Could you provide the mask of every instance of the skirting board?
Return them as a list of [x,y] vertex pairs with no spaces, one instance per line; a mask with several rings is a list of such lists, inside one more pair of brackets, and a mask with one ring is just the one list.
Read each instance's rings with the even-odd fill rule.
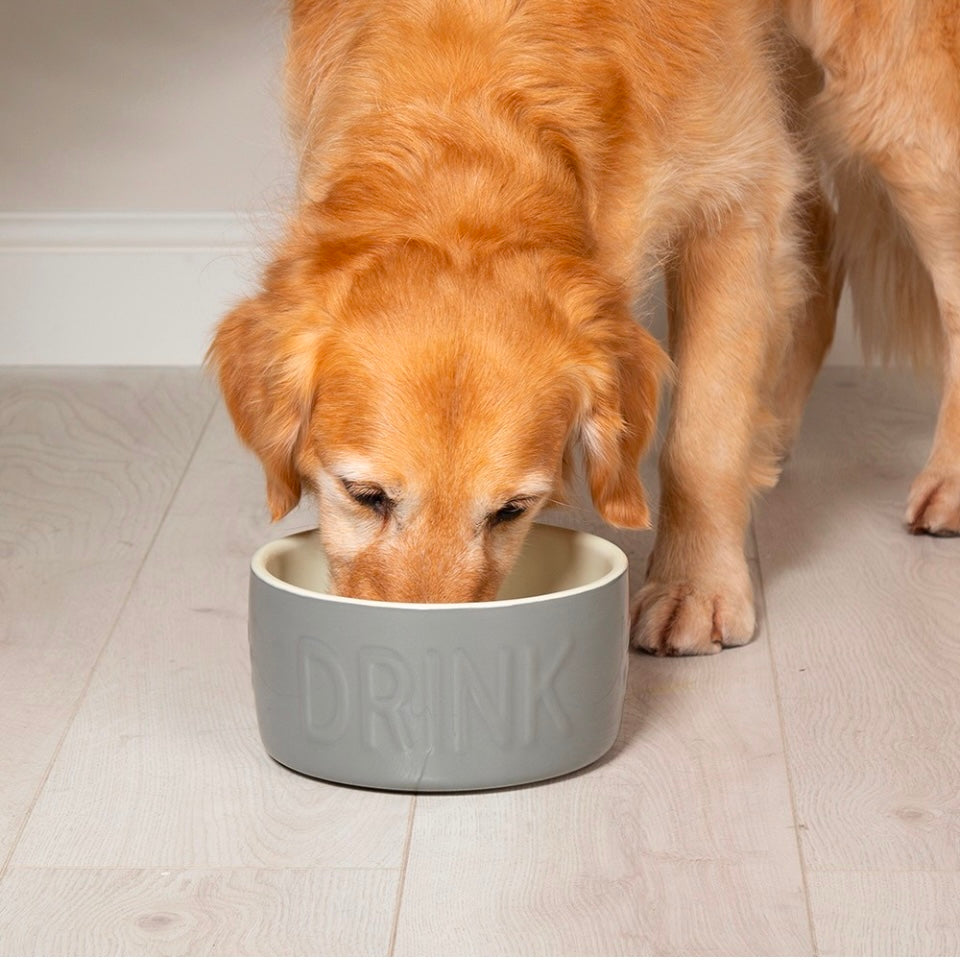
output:
[[216,213],[159,215],[0,214],[0,365],[195,365],[201,362],[216,321],[227,309],[254,288],[276,232],[276,220],[260,214],[233,215]]
[[[238,300],[253,291],[278,229],[276,218],[265,214],[0,214],[0,365],[195,365],[201,362],[217,320]],[[828,362],[840,364],[859,364],[861,356],[852,336],[846,304],[842,304],[837,338]]]

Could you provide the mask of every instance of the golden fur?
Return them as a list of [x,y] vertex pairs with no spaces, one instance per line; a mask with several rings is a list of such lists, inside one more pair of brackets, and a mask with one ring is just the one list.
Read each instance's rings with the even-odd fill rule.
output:
[[289,112],[301,155],[297,211],[258,294],[223,319],[210,352],[239,434],[264,462],[271,513],[278,518],[296,504],[304,487],[316,497],[335,590],[360,597],[416,601],[478,600],[493,597],[538,509],[560,491],[571,444],[580,443],[595,506],[613,524],[642,527],[650,521],[636,466],[655,424],[657,389],[670,364],[630,311],[664,266],[668,272],[676,385],[662,460],[661,514],[647,582],[635,603],[634,642],[657,653],[699,653],[748,642],[754,630],[754,606],[743,546],[751,490],[775,478],[768,396],[803,298],[799,197],[808,185],[808,171],[794,143],[778,83],[776,10],[761,0],[357,0],[293,0],[288,69]]
[[819,242],[808,251],[818,285],[781,389],[783,409],[795,418],[832,335],[838,284],[844,275],[850,284],[857,323],[866,355],[887,361],[906,359],[943,377],[943,398],[931,455],[910,493],[905,521],[913,532],[952,535],[960,534],[960,2],[955,0],[784,0],[783,11],[788,28],[812,61],[802,75],[799,124],[822,167],[833,210],[821,207]]

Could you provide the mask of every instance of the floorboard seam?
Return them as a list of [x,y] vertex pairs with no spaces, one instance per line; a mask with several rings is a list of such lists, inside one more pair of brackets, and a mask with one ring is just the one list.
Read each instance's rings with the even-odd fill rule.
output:
[[413,827],[417,805],[418,796],[413,794],[408,815],[407,827],[403,851],[392,925],[387,952],[387,956],[394,956],[405,884],[412,839]]
[[819,956],[819,950],[808,879],[808,870],[804,853],[799,821],[795,787],[790,759],[789,743],[783,713],[779,675],[773,651],[773,632],[765,588],[764,576],[755,524],[751,521],[750,534],[753,541],[757,573],[762,602],[762,607],[773,686],[778,724],[779,724],[792,819],[808,925],[812,956]]
[[88,672],[84,683],[74,702],[71,712],[17,829],[6,857],[0,865],[0,884],[5,877],[38,801],[44,790],[49,777],[86,696],[93,678],[113,637],[155,544],[195,457],[217,408],[217,402],[214,398],[191,451],[158,521],[153,533],[100,647]]

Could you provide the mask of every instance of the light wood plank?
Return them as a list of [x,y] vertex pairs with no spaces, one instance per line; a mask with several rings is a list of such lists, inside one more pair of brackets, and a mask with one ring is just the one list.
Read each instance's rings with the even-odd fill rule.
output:
[[819,947],[822,955],[887,956],[957,956],[960,952],[960,873],[902,872],[813,872],[810,877],[810,897],[817,921]]
[[390,870],[240,869],[214,871],[157,869],[96,870],[70,869],[13,869],[0,883],[0,953],[7,955],[261,956],[282,955],[386,955],[391,929],[389,915],[381,906],[395,901],[398,872]]
[[4,863],[94,664],[179,481],[213,403],[213,395],[196,370],[5,370],[0,371],[0,731],[0,865]]
[[[768,612],[758,643],[705,660],[663,661],[635,655],[623,731],[612,755],[586,772],[547,784],[480,795],[418,797],[398,923],[397,954],[810,953],[810,940],[769,660],[773,651],[818,947],[823,953],[957,953],[959,732],[960,585],[957,542],[910,538],[899,528],[903,498],[932,430],[933,400],[890,373],[826,372],[786,480],[756,512]],[[277,532],[314,525],[306,509],[275,530],[265,522],[260,467],[237,446],[226,415],[218,409],[150,553],[0,887],[0,951],[26,953],[382,953],[387,947],[400,878],[411,798],[329,786],[293,775],[267,760],[256,736],[245,636],[246,572],[250,551]],[[30,370],[0,384],[0,603],[21,616],[4,636],[0,674],[0,807],[14,797],[14,830],[38,788],[34,757],[54,749],[73,708],[60,713],[78,663],[101,644],[130,582],[152,537],[150,514],[176,486],[176,450],[185,462],[211,396],[196,378],[194,400],[156,372],[118,373],[104,389],[99,374],[80,374],[70,414],[48,397],[59,389]],[[651,536],[617,533],[641,574]],[[588,510],[558,519],[610,535]]]
[[636,654],[632,659],[628,699],[620,739],[611,754],[586,772],[538,786],[471,796],[426,796],[418,798],[398,928],[398,954],[543,954],[728,953],[807,954],[811,948],[766,644],[762,636],[753,645],[710,658],[665,661]]
[[[293,774],[270,760],[259,741],[250,679],[246,621],[248,563],[252,550],[278,532],[267,524],[261,471],[252,456],[240,449],[226,414],[219,408],[203,438],[102,659],[12,861],[17,866],[146,867],[399,867],[402,855],[411,798],[333,786]],[[282,528],[310,526],[312,517],[302,511]],[[83,824],[82,832],[64,829],[64,824]],[[379,905],[389,913],[393,903]]]
[[934,423],[935,399],[904,376],[885,371],[828,370],[816,389],[794,461],[781,484],[756,512],[756,525],[788,746],[806,861],[811,870],[959,870],[960,859],[960,541],[908,536],[902,526],[902,511],[912,475],[923,463]]

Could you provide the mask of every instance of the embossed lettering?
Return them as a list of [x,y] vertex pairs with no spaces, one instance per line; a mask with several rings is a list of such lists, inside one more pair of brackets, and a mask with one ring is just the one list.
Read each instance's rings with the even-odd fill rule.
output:
[[547,713],[561,734],[568,734],[572,728],[571,722],[564,711],[553,685],[567,657],[573,648],[570,640],[557,644],[556,653],[547,666],[542,665],[536,647],[523,647],[521,651],[521,669],[522,677],[521,688],[523,692],[521,729],[521,740],[524,745],[529,745],[536,739],[538,730],[538,719],[541,708]]
[[453,747],[456,752],[461,752],[468,746],[470,735],[470,717],[474,712],[480,717],[495,742],[503,748],[509,745],[514,727],[513,716],[514,697],[513,692],[513,659],[512,650],[503,647],[497,652],[496,703],[479,675],[475,666],[464,649],[456,647],[453,651]]
[[410,700],[413,692],[413,681],[409,667],[396,651],[382,647],[365,647],[360,650],[360,714],[364,741],[375,750],[378,745],[378,730],[386,730],[396,746],[402,750],[411,750],[415,739],[410,729],[408,716]]
[[570,733],[572,726],[555,685],[573,648],[571,639],[559,640],[548,652],[531,645],[520,644],[498,648],[494,669],[480,669],[470,651],[461,647],[429,648],[417,660],[405,660],[396,650],[381,646],[355,647],[345,659],[323,640],[302,637],[300,646],[301,684],[304,723],[309,737],[324,744],[341,739],[353,724],[364,746],[382,753],[447,750],[461,752],[485,740],[504,750],[533,744],[550,726],[561,735]]
[[339,662],[335,651],[324,642],[310,638],[302,638],[300,644],[302,699],[304,706],[304,720],[308,735],[319,742],[332,743],[341,738],[346,731],[349,721],[349,690],[346,674]]

